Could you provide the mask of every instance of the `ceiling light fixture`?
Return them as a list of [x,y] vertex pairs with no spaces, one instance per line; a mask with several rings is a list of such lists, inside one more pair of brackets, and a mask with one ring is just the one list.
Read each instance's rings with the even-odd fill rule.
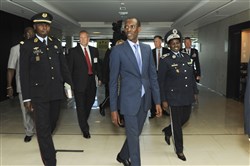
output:
[[122,20],[127,17],[128,13],[127,8],[126,10],[125,4],[126,3],[122,2],[120,4],[119,12],[118,12]]

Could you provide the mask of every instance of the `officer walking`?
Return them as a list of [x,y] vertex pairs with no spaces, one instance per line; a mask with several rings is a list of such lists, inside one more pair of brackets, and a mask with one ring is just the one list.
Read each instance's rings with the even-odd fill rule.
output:
[[190,116],[191,110],[191,105],[194,101],[194,97],[197,92],[197,88],[194,76],[193,74],[192,61],[188,55],[188,54],[180,52],[181,46],[181,34],[178,30],[174,29],[165,34],[165,41],[168,45],[170,49],[169,53],[163,55],[160,60],[159,68],[158,73],[158,77],[161,95],[161,99],[163,108],[167,109],[169,106],[170,114],[171,124],[166,127],[162,130],[165,134],[165,140],[169,146],[170,144],[170,138],[173,134],[173,140],[175,147],[175,151],[179,159],[186,161],[186,158],[183,152],[183,140],[182,127],[188,120]]
[[38,142],[43,163],[47,166],[56,166],[56,153],[52,138],[52,134],[56,126],[56,123],[58,119],[60,110],[60,104],[65,95],[64,92],[64,82],[72,86],[72,82],[65,58],[63,54],[59,40],[53,37],[48,36],[50,30],[50,26],[53,16],[45,12],[37,14],[31,18],[33,22],[36,35],[23,43],[20,48],[20,79],[24,105],[28,111],[33,111],[35,116],[35,122]]

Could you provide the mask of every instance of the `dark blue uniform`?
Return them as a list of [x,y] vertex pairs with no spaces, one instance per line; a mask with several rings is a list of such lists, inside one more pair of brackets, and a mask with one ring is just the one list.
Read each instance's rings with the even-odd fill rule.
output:
[[[174,139],[175,149],[177,154],[183,152],[183,145],[182,126],[189,118],[191,111],[191,105],[194,101],[194,96],[197,92],[197,88],[193,72],[192,60],[190,58],[186,53],[179,52],[178,56],[171,51],[161,57],[159,67],[158,73],[158,77],[161,95],[161,102],[167,101],[170,108],[170,115],[172,124],[163,129],[165,135],[170,137],[174,133]],[[172,126],[172,131],[171,129]]]
[[164,55],[163,55],[160,61],[159,69],[158,71],[160,88],[165,90],[161,92],[161,100],[163,101],[167,101],[170,106],[176,106],[191,105],[194,100],[194,93],[198,92],[197,91],[197,88],[195,80],[193,74],[193,65],[192,61],[187,54],[183,53],[181,53],[181,57],[177,57],[172,51],[168,51],[170,52]]
[[33,108],[34,108],[37,137],[42,159],[45,165],[56,165],[56,154],[51,134],[56,127],[56,123],[58,119],[60,108],[60,103],[64,96],[64,83],[66,82],[72,86],[72,82],[71,78],[64,55],[62,54],[61,43],[56,39],[52,37],[47,37],[47,45],[43,44],[36,36],[26,41],[21,45],[20,50],[20,79],[23,98],[23,101],[31,101]]

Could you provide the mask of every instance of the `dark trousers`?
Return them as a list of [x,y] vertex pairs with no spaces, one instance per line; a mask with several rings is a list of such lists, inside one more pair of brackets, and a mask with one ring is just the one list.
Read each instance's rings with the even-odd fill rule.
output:
[[[128,159],[130,158],[132,166],[141,166],[140,153],[140,146],[139,137],[141,134],[144,124],[145,120],[147,116],[147,111],[144,110],[144,102],[141,102],[141,104],[140,109],[136,115],[132,116],[128,115],[124,115],[125,123],[126,135],[126,139],[120,152],[120,157],[123,159]],[[145,98],[141,99],[144,100],[144,99]]]
[[52,138],[52,132],[55,130],[59,115],[60,111],[60,108],[61,100],[53,100],[55,101],[43,102],[32,102],[33,108],[34,108],[35,118],[36,130],[37,138],[39,146],[42,159],[45,166],[55,166],[56,164],[56,154]]
[[189,106],[170,106],[170,114],[171,124],[165,128],[163,129],[166,134],[166,135],[171,136],[173,132],[173,138],[175,146],[175,149],[176,153],[182,153],[183,151],[183,136],[182,127],[189,119],[191,112],[191,105],[187,105]]
[[90,113],[92,107],[94,103],[96,94],[96,84],[94,75],[90,76],[89,75],[87,82],[87,86],[84,92],[79,92],[75,91],[74,96],[75,94],[75,99],[77,112],[78,120],[79,125],[82,132],[89,132],[89,127],[88,120]]
[[100,105],[104,110],[106,108],[109,107],[110,100],[109,99],[109,84],[105,84],[105,98]]
[[152,96],[152,102],[151,100],[152,105],[150,110],[151,114],[151,118],[152,117],[156,116],[156,106],[154,102],[153,97]]

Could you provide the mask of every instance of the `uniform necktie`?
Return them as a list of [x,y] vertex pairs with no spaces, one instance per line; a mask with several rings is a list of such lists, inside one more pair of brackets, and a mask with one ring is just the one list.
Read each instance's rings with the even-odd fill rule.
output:
[[46,43],[46,39],[43,39],[43,44],[46,45],[48,45]]
[[91,75],[93,74],[92,67],[91,63],[90,62],[89,56],[87,51],[85,47],[84,50],[84,52],[87,64],[88,68],[88,74]]
[[[135,54],[136,58],[140,71],[141,74],[142,72],[142,62],[141,55],[139,53],[138,47],[140,47],[136,44],[134,45],[135,49]],[[141,97],[145,94],[145,90],[143,84],[142,85]]]
[[134,45],[135,49],[135,55],[139,68],[141,74],[142,71],[142,62],[141,57],[139,53],[138,46],[137,44]]

